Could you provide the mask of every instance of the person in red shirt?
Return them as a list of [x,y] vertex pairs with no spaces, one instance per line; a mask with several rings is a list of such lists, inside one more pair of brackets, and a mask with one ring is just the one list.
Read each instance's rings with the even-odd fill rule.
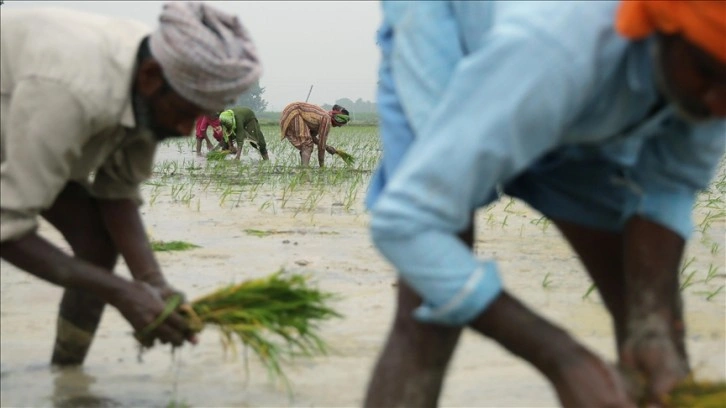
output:
[[214,146],[208,137],[213,136],[219,143],[223,143],[222,129],[220,121],[217,113],[210,115],[203,115],[198,118],[196,122],[196,152],[198,156],[202,156],[201,152],[202,142],[206,140],[206,146],[209,151],[213,150]]

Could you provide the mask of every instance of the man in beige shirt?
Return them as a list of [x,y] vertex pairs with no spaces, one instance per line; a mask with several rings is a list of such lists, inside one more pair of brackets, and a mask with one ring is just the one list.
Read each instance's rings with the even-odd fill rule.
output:
[[[220,110],[233,101],[260,77],[261,69],[254,44],[237,18],[201,3],[166,3],[154,32],[135,22],[60,9],[4,9],[0,18],[0,105],[1,109],[0,180],[0,254],[5,260],[30,273],[65,288],[59,312],[56,343],[52,359],[53,364],[81,364],[89,348],[106,302],[117,308],[137,332],[145,328],[163,312],[166,298],[176,292],[166,281],[153,254],[137,207],[141,204],[139,184],[151,175],[156,144],[165,137],[190,134],[196,116]],[[183,318],[176,311],[154,330],[144,344],[150,346],[156,339],[176,346],[195,340]],[[36,233],[39,214],[60,231],[73,250],[71,257]],[[128,280],[111,273],[120,254],[126,262],[134,280]]]

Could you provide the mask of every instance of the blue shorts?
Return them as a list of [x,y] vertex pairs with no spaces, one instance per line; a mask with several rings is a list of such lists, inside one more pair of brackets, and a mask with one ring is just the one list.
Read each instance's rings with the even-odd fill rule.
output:
[[504,185],[503,192],[508,195],[522,200],[552,220],[562,220],[593,228],[610,231],[619,231],[636,208],[640,193],[638,185],[629,175],[628,169],[604,158],[597,159],[579,160],[567,158],[558,152],[546,156],[514,179]]

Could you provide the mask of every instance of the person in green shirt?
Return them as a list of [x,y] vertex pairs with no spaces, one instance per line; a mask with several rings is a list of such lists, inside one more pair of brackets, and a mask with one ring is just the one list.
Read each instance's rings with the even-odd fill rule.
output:
[[257,119],[253,111],[246,107],[233,107],[220,113],[219,118],[222,126],[224,142],[228,145],[230,151],[233,151],[232,146],[234,140],[237,144],[236,155],[235,159],[239,161],[242,150],[243,144],[246,138],[252,146],[259,151],[263,160],[269,160],[265,139],[260,127]]

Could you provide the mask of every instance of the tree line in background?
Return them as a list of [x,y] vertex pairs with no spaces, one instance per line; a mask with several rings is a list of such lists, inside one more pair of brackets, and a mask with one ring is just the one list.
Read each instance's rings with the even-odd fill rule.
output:
[[[374,125],[378,123],[376,107],[375,102],[365,101],[359,98],[355,101],[348,98],[336,99],[332,104],[324,104],[320,106],[324,109],[330,110],[335,103],[348,109],[351,115],[351,125],[359,124],[364,125]],[[271,112],[267,111],[268,102],[264,98],[265,87],[261,87],[258,81],[244,94],[236,101],[236,106],[246,106],[253,110],[261,123],[279,122],[281,112]]]

